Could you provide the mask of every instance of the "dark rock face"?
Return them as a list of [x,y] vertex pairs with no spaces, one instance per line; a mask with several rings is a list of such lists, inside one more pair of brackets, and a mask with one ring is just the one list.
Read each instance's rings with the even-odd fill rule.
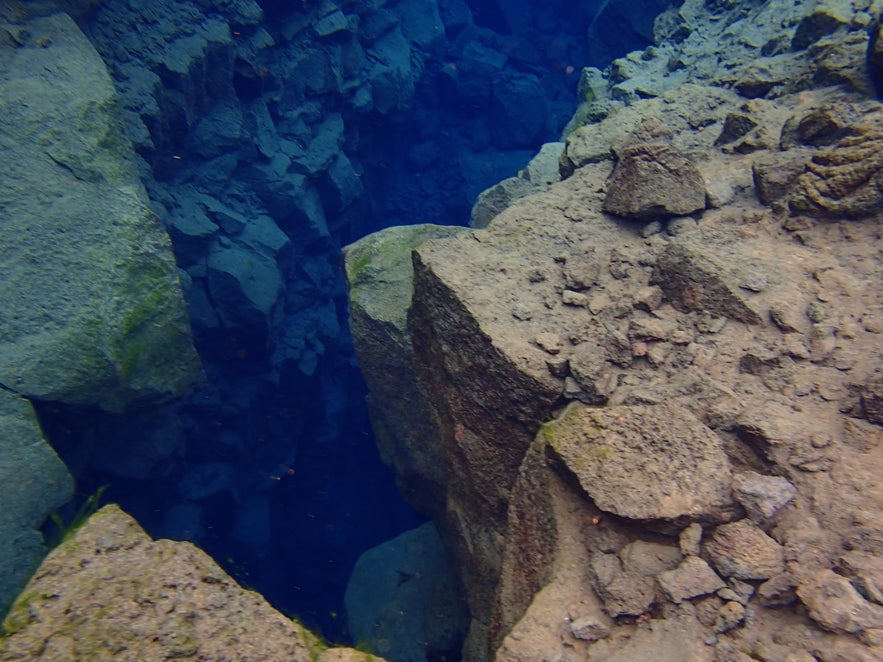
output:
[[866,58],[867,62],[868,71],[870,75],[878,98],[883,97],[883,37],[883,29],[881,26],[880,16],[871,25],[869,29],[869,37],[867,54]]

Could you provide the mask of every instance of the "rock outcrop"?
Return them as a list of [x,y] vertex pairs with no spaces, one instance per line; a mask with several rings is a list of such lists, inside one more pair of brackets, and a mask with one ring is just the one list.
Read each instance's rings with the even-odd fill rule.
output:
[[4,274],[0,287],[0,385],[25,397],[76,404],[96,404],[110,410],[121,410],[131,403],[166,399],[183,394],[201,379],[201,369],[192,341],[179,278],[168,235],[152,211],[138,174],[131,145],[124,133],[114,87],[98,54],[69,16],[60,13],[1,28],[0,65],[5,90],[0,106],[3,169],[0,190],[5,203],[0,242]]
[[[441,460],[432,480],[444,476],[445,508],[433,512],[463,580],[473,620],[463,653],[468,660],[603,659],[743,659],[745,650],[771,658],[877,660],[883,653],[878,620],[882,603],[874,578],[883,558],[883,486],[877,472],[882,450],[877,401],[881,360],[881,265],[875,128],[883,108],[872,99],[864,70],[868,11],[830,2],[809,8],[780,2],[748,7],[687,1],[657,26],[668,28],[659,46],[615,62],[607,78],[584,74],[592,94],[560,160],[565,180],[512,203],[484,228],[430,240],[415,248],[410,327],[417,388],[430,412],[431,448]],[[608,213],[615,157],[629,156],[628,144],[659,145],[645,136],[652,127],[664,127],[667,140],[701,175],[702,201],[666,219],[667,169],[650,167],[635,181],[660,197],[628,221]],[[769,32],[771,11],[792,21],[786,35]],[[700,58],[714,43],[714,60]],[[627,203],[628,186],[616,194]]]
[[112,504],[99,510],[75,534],[50,553],[7,615],[0,640],[0,660],[156,660],[180,658],[231,660],[261,660],[381,662],[381,658],[347,649],[331,649],[301,625],[276,612],[259,594],[241,588],[208,555],[186,541],[152,540],[131,517]]

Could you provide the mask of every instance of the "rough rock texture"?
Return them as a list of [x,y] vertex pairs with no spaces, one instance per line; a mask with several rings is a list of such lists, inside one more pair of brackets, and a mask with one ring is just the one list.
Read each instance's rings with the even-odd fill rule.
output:
[[806,167],[806,172],[799,176],[796,188],[788,202],[793,210],[820,216],[840,218],[858,218],[883,211],[883,113],[878,108],[849,128],[851,135],[842,139],[831,147],[815,152]]
[[686,157],[670,146],[663,143],[639,143],[630,145],[621,152],[615,167],[607,182],[607,193],[602,207],[606,211],[623,217],[645,220],[660,217],[687,215],[705,208],[706,200],[705,184],[700,173]]
[[[574,404],[556,420],[543,426],[541,430],[554,454],[577,479],[581,487],[600,509],[618,516],[638,520],[714,520],[733,508],[730,493],[731,469],[718,436],[685,408],[665,403],[654,406],[636,405],[596,409]],[[651,481],[634,481],[636,475],[659,477]]]
[[781,545],[747,520],[740,520],[716,528],[704,550],[711,562],[723,576],[746,580],[764,580],[779,574],[785,570],[784,551]]
[[53,509],[60,507],[72,496],[74,484],[67,469],[44,438],[31,405],[25,400],[0,389],[0,503],[4,504],[0,512],[0,613],[3,613],[27,581],[33,568],[38,564],[45,552],[42,535],[37,529]]
[[464,228],[427,225],[393,227],[368,236],[345,248],[345,263],[350,302],[350,325],[353,335],[355,352],[369,388],[368,402],[377,443],[384,461],[395,469],[400,491],[414,506],[426,512],[440,513],[444,503],[445,482],[441,454],[426,442],[434,433],[428,421],[429,407],[414,378],[415,368],[410,336],[409,314],[413,284],[412,249],[430,238],[454,236]]
[[[463,654],[470,660],[603,659],[742,660],[746,650],[770,659],[880,659],[883,650],[874,616],[881,603],[876,572],[883,554],[883,448],[878,404],[883,322],[880,215],[873,207],[847,221],[840,208],[822,221],[788,204],[817,157],[858,138],[880,110],[864,73],[868,3],[710,3],[688,0],[670,13],[658,47],[617,60],[608,72],[584,71],[580,92],[587,95],[560,162],[565,180],[513,203],[486,227],[417,246],[411,326],[418,387],[425,391],[448,492],[438,526],[463,577],[473,621]],[[646,127],[664,127],[668,142],[701,172],[710,205],[700,215],[648,222],[642,227],[604,213],[605,185],[625,144],[648,141]],[[667,499],[695,506],[665,510]],[[692,467],[707,452],[720,459]],[[563,444],[555,431],[577,430]]]
[[0,159],[4,165],[0,185],[4,206],[0,255],[5,269],[0,289],[0,384],[24,396],[81,404],[96,404],[114,411],[136,401],[166,398],[184,393],[201,377],[169,238],[151,210],[136,170],[131,145],[124,135],[114,87],[98,54],[66,13],[1,28],[0,71],[5,91],[0,104]]
[[369,649],[390,659],[420,662],[457,655],[469,620],[455,577],[449,565],[441,541],[433,524],[429,522],[365,552],[356,563],[347,587],[345,602],[349,632],[353,640],[367,645]]
[[102,508],[72,537],[50,553],[13,606],[3,623],[4,637],[0,639],[0,660],[159,660],[175,658],[229,660],[380,660],[364,653],[328,651],[311,632],[275,611],[259,594],[241,588],[201,550],[186,542],[152,541],[131,517],[113,505]]

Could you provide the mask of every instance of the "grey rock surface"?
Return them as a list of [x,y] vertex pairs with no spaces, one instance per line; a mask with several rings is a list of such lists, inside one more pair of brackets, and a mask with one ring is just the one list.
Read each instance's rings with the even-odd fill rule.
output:
[[135,168],[132,148],[123,131],[114,87],[98,54],[67,14],[56,14],[4,29],[5,39],[0,54],[0,70],[5,92],[0,102],[0,150],[4,167],[0,184],[0,193],[6,201],[2,225],[2,260],[5,266],[0,292],[4,305],[0,318],[0,384],[28,397],[121,409],[132,402],[167,398],[184,393],[201,378],[201,368],[191,340],[189,325],[169,238],[152,212]]
[[776,513],[796,496],[797,491],[793,484],[783,477],[777,476],[765,476],[751,471],[734,473],[733,486],[734,498],[744,507],[749,517],[756,523],[761,523],[774,517]]
[[704,546],[704,550],[719,573],[725,577],[746,580],[767,579],[784,571],[784,551],[781,545],[748,520],[743,519],[732,523],[722,525],[716,528]]
[[663,590],[670,599],[676,603],[680,603],[687,599],[712,593],[726,586],[725,582],[716,574],[704,560],[696,556],[692,556],[685,559],[676,569],[664,572],[659,575],[659,583]]
[[4,612],[24,586],[33,570],[45,554],[43,535],[37,530],[52,510],[61,506],[72,496],[74,487],[73,480],[67,468],[44,438],[30,402],[0,389],[0,501],[4,505],[0,511],[0,614]]
[[392,660],[411,660],[419,662],[455,653],[468,625],[468,614],[435,526],[429,522],[363,553],[355,564],[346,592],[345,603],[349,630],[354,640],[368,645],[371,650]]

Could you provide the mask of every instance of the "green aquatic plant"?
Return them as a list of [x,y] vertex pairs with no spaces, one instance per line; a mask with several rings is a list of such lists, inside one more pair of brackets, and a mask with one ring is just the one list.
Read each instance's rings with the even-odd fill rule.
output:
[[56,511],[52,512],[49,516],[56,527],[54,531],[46,536],[47,546],[51,549],[56,547],[73,536],[76,531],[99,509],[103,495],[109,485],[104,485],[99,488],[83,502],[69,523],[65,523],[61,515]]

